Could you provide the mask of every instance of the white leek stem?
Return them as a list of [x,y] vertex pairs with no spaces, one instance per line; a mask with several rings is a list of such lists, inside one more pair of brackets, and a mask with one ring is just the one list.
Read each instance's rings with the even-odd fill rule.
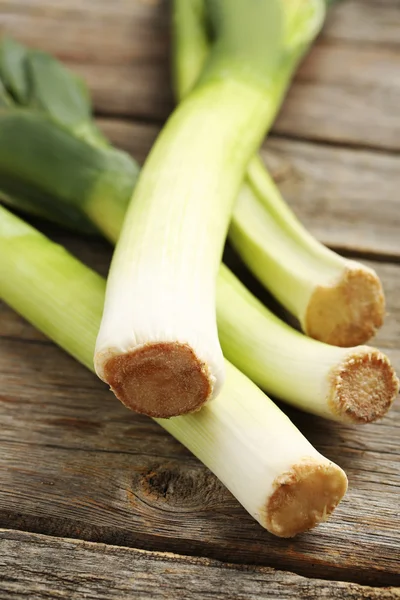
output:
[[216,33],[216,40],[198,84],[172,115],[158,138],[144,166],[127,213],[111,266],[102,321],[97,341],[94,361],[97,374],[109,385],[119,399],[132,410],[152,416],[169,417],[196,411],[220,392],[224,376],[223,356],[218,339],[215,310],[216,278],[234,201],[249,160],[259,146],[272,120],[296,62],[287,58],[284,49],[284,12],[280,0],[251,0],[251,7],[246,0],[208,0],[208,8]]
[[265,122],[272,111],[271,103],[260,90],[254,91],[239,83],[228,80],[217,85],[202,88],[181,105],[162,132],[153,149],[140,176],[115,252],[109,277],[103,318],[96,346],[95,365],[97,374],[110,385],[117,397],[130,408],[149,415],[167,417],[195,410],[218,393],[223,381],[223,359],[218,339],[215,315],[215,282],[230,214],[230,207],[249,156],[260,141],[260,130],[254,131],[254,120]]

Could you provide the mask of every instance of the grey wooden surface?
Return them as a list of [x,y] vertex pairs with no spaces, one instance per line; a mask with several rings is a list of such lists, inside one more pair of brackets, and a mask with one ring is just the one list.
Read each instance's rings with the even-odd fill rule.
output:
[[[126,411],[94,376],[86,371],[4,305],[0,304],[0,524],[3,528],[185,555],[198,555],[240,564],[257,564],[319,578],[352,581],[376,586],[400,584],[400,489],[399,458],[400,409],[398,401],[384,421],[359,428],[337,425],[288,409],[290,416],[318,449],[346,469],[351,486],[346,498],[330,522],[293,540],[276,540],[256,524],[208,470],[152,421]],[[344,0],[333,9],[325,32],[300,70],[272,134],[264,145],[262,153],[285,197],[306,226],[323,242],[348,255],[364,258],[382,277],[387,297],[388,317],[375,342],[389,354],[400,373],[400,243],[399,239],[400,139],[400,0]],[[166,0],[153,0],[0,0],[0,32],[53,52],[86,77],[92,91],[100,125],[113,141],[143,161],[164,119],[173,104],[168,79],[168,14]],[[163,560],[128,548],[117,549],[14,532],[4,534],[0,578],[15,563],[14,580],[5,580],[16,597],[33,597],[46,597],[46,586],[67,597],[81,593],[71,578],[66,558],[73,548],[85,574],[84,586],[89,598],[105,597],[110,565],[115,565],[115,585],[128,595],[122,576],[132,558],[132,577],[148,577],[149,590],[161,576],[153,564]],[[176,558],[177,580],[171,574],[171,597],[178,597],[179,569],[201,597],[207,597],[208,589],[194,586],[204,569],[206,578],[235,578],[237,591],[265,598],[264,579],[274,597],[283,597],[283,589],[297,597],[384,597],[382,592],[300,579],[256,567],[224,567],[193,558]],[[87,241],[45,226],[44,230],[105,275],[112,251],[102,240]],[[102,553],[108,556],[102,583],[98,582],[95,557]],[[239,274],[260,294],[260,289],[239,265]],[[35,575],[38,560],[43,565],[44,587]],[[219,588],[220,597],[229,598],[231,590]],[[249,588],[248,572],[260,587]],[[51,555],[62,576],[57,578],[57,569],[48,562]],[[12,546],[15,558],[4,564]],[[155,573],[151,584],[149,570]]]

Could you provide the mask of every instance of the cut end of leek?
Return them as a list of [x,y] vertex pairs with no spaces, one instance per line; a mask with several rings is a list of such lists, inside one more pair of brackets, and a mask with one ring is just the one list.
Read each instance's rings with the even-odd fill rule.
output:
[[346,475],[340,467],[327,461],[326,464],[311,458],[293,466],[288,472],[278,476],[274,483],[275,490],[268,500],[266,511],[266,527],[270,532],[279,537],[288,538],[313,528],[327,519],[339,503],[346,492],[348,483]]
[[352,261],[346,269],[338,282],[334,285],[317,287],[311,297],[306,311],[304,327],[308,336],[329,344],[344,347],[350,347],[363,344],[372,337],[383,322],[385,311],[385,301],[381,282],[373,270]]
[[375,349],[367,347],[360,347],[348,356],[334,372],[332,380],[334,391],[331,400],[332,410],[338,414],[341,421],[346,421],[352,423],[369,423],[381,418],[387,413],[399,391],[399,381],[389,360],[384,354]]
[[196,355],[190,345],[174,342],[147,343],[131,351],[107,356],[102,361],[101,352],[96,357],[96,372],[109,386],[119,400],[127,407],[135,412],[158,418],[167,418],[194,412],[200,409],[211,397],[214,389],[214,381],[206,366]]

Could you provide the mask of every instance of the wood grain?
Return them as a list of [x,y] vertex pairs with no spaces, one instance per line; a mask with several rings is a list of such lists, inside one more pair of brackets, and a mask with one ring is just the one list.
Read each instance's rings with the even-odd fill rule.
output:
[[261,567],[233,565],[210,560],[167,553],[149,552],[114,546],[63,539],[14,531],[0,530],[0,569],[3,573],[0,583],[0,594],[9,600],[24,598],[36,600],[65,598],[69,600],[103,600],[138,598],[142,600],[162,599],[186,600],[211,598],[218,600],[229,598],[233,600],[299,600],[330,600],[334,598],[345,598],[349,600],[393,600],[400,597],[400,588],[374,588],[348,583],[305,578],[289,573]]
[[[400,8],[396,0],[387,0],[377,3],[372,0],[347,0],[332,8],[325,33],[313,49],[297,76],[274,130],[287,136],[399,150],[400,144],[400,122],[398,118],[398,107],[400,99],[400,74],[397,48],[400,28]],[[59,0],[46,0],[40,3],[27,0],[0,0],[0,32],[13,35],[19,40],[54,53],[85,77],[93,94],[95,109],[105,114],[133,116],[149,119],[164,119],[173,106],[172,95],[169,83],[169,14],[166,0],[118,0],[112,3],[89,1],[64,3]]]
[[[400,219],[399,200],[400,178],[400,156],[369,150],[356,150],[279,138],[272,136],[264,144],[262,153],[265,161],[287,201],[305,226],[322,242],[333,248],[352,252],[400,258]],[[159,131],[159,126],[115,119],[98,119],[100,127],[113,143],[129,152],[142,164]]]
[[[400,480],[398,469],[400,412],[398,402],[383,422],[359,428],[341,426],[292,411],[287,411],[316,447],[347,470],[351,490],[331,521],[294,540],[275,539],[255,523],[211,473],[152,421],[125,410],[95,377],[50,343],[36,337],[23,322],[4,307],[0,312],[0,367],[2,385],[0,396],[0,467],[2,486],[0,493],[0,526],[56,535],[164,551],[203,555],[228,561],[269,565],[311,576],[332,578],[384,585],[400,585],[400,531],[398,516],[398,499]],[[390,317],[380,336],[381,346],[390,346],[395,364],[400,367],[398,344],[398,304],[400,266],[377,263],[377,268],[386,285]],[[70,246],[76,254],[104,272],[110,257],[110,249],[99,242],[91,246],[72,237]]]

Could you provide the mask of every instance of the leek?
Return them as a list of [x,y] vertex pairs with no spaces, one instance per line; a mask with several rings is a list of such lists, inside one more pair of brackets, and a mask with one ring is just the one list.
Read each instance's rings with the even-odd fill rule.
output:
[[108,384],[120,400],[135,411],[152,416],[167,417],[195,411],[219,393],[224,379],[224,362],[218,338],[215,310],[215,283],[234,201],[248,162],[271,124],[299,57],[299,50],[313,39],[323,19],[323,10],[318,18],[302,23],[301,40],[295,48],[287,31],[285,3],[281,0],[206,0],[207,13],[214,38],[204,67],[193,89],[173,113],[154,145],[141,173],[126,215],[114,255],[108,280],[104,311],[96,346],[94,361],[97,374]]
[[[356,423],[366,423],[382,417],[390,407],[397,393],[398,383],[389,361],[382,353],[370,347],[337,348],[316,342],[298,333],[278,319],[251,294],[246,289],[226,267],[222,266],[218,274],[217,297],[217,321],[220,342],[225,356],[263,389],[298,408],[334,420]],[[78,194],[77,199],[66,197],[63,177],[54,180],[51,189],[43,201],[43,176],[46,183],[53,172],[52,156],[57,156],[65,174],[82,180],[79,170],[85,163],[75,161],[68,149],[76,141],[74,137],[57,129],[58,135],[52,138],[47,132],[54,131],[55,124],[43,118],[42,113],[31,108],[29,113],[24,109],[16,114],[14,133],[5,139],[0,137],[0,188],[11,179],[24,188],[24,197],[32,201],[31,205],[21,203],[22,194],[15,198],[16,206],[62,222],[77,229],[81,228],[81,217],[87,220],[89,215],[110,241],[116,243],[130,196],[111,191],[113,200],[108,206],[102,206],[101,199],[108,201],[106,196],[98,195],[89,212],[85,195]],[[196,70],[196,58],[205,55],[197,51],[191,56],[189,51],[184,54],[191,68],[184,78],[191,85],[189,75]],[[51,73],[55,70],[54,59],[49,58],[46,64],[51,69],[46,77],[51,81]],[[37,118],[37,126],[31,138],[32,129],[27,126],[29,119]],[[76,211],[76,220],[71,220],[68,204],[71,200]],[[126,171],[126,180],[136,171],[133,163]],[[181,6],[188,10],[192,3],[185,0]],[[51,166],[51,173],[43,173],[47,163]],[[13,151],[8,160],[7,148]],[[277,188],[271,188],[269,198],[273,197],[272,191]],[[190,30],[187,26],[183,31],[187,34]],[[63,98],[72,97],[65,94]],[[69,111],[69,103],[65,101]]]
[[[315,526],[327,518],[342,498],[347,488],[347,477],[339,467],[319,454],[281,411],[248,379],[226,361],[227,380],[218,398],[196,414],[182,416],[167,420],[161,419],[155,420],[197,456],[200,460],[214,472],[252,516],[272,533],[282,537],[289,537]],[[57,245],[0,206],[0,297],[27,319],[87,367],[93,369],[92,358],[104,300],[105,281]]]
[[[229,238],[250,270],[298,320],[303,331],[311,337],[330,344],[347,347],[365,343],[382,324],[385,311],[384,295],[380,281],[375,272],[356,261],[343,258],[322,245],[308,233],[285,203],[277,187],[259,158],[254,158],[250,163],[233,211],[229,232]],[[175,0],[174,23],[174,83],[178,99],[186,96],[194,85],[206,59],[210,43],[205,32],[206,16],[202,0]],[[304,23],[320,23],[325,0],[309,0],[305,2],[290,0],[285,3],[287,30],[287,43],[295,53],[303,50],[304,37],[300,34],[304,29]]]

